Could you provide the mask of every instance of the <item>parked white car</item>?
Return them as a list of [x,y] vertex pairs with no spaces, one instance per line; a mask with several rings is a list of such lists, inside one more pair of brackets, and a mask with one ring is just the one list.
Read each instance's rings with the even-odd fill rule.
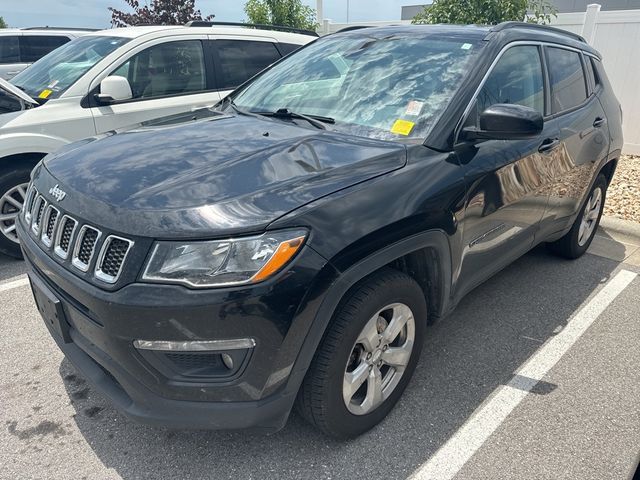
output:
[[0,29],[0,78],[7,80],[19,73],[33,63],[57,48],[82,35],[96,30],[94,29],[43,27],[31,27],[20,29]]
[[275,27],[250,28],[212,22],[191,22],[185,26],[153,26],[122,28],[89,33],[62,46],[17,75],[9,82],[0,79],[0,252],[19,257],[20,251],[15,229],[15,220],[22,207],[30,171],[46,155],[71,142],[156,118],[212,106],[236,87],[275,61],[317,37],[315,33]]

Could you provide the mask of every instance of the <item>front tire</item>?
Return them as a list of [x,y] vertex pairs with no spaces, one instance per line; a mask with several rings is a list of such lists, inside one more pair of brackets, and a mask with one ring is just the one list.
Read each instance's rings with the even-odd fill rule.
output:
[[600,174],[597,178],[582,209],[575,221],[570,231],[557,241],[548,244],[549,249],[554,253],[560,256],[570,259],[576,259],[582,256],[586,252],[594,238],[603,212],[608,182],[604,175]]
[[374,274],[359,285],[344,298],[337,310],[317,351],[298,395],[297,408],[309,422],[328,435],[342,439],[355,437],[367,431],[383,420],[397,402],[409,382],[420,356],[427,322],[427,306],[423,291],[413,279],[404,273],[391,269],[384,269]]
[[15,258],[22,258],[19,242],[16,232],[16,222],[25,201],[26,192],[30,177],[31,167],[17,167],[7,171],[0,171],[0,252]]

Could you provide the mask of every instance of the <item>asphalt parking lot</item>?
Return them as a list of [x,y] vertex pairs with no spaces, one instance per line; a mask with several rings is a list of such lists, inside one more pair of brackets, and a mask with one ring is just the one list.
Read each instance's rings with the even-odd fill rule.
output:
[[77,374],[54,345],[34,306],[21,262],[0,257],[0,446],[0,479],[51,478],[129,479],[142,478],[288,479],[309,478],[353,479],[358,478],[420,479],[435,478],[478,479],[548,478],[611,479],[629,478],[640,454],[640,357],[637,353],[640,335],[640,250],[635,242],[601,230],[589,254],[574,262],[558,260],[539,247],[472,292],[449,318],[430,328],[421,361],[408,390],[390,416],[380,425],[355,441],[339,443],[320,435],[294,413],[283,431],[265,437],[242,432],[170,431],[135,424],[117,412]]

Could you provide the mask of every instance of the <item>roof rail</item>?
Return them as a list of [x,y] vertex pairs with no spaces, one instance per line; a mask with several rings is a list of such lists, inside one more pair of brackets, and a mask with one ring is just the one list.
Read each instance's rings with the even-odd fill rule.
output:
[[584,43],[587,43],[585,39],[580,35],[551,26],[532,23],[512,21],[507,21],[494,26],[489,30],[492,32],[498,32],[504,30],[515,28],[531,28],[550,32],[567,36]]
[[27,27],[19,29],[21,30],[27,30],[25,31],[34,30],[44,30],[65,31],[83,31],[92,32],[99,31],[99,29],[93,28],[71,27],[64,27],[46,26],[41,27]]
[[185,26],[190,27],[202,27],[225,26],[231,26],[257,29],[264,30],[279,31],[313,36],[317,37],[319,36],[317,32],[310,30],[300,29],[286,26],[258,24],[234,22],[218,22],[210,21],[194,20],[186,23]]
[[351,26],[345,27],[335,32],[336,33],[340,33],[357,30],[368,28],[371,28],[371,26],[365,25],[355,25]]

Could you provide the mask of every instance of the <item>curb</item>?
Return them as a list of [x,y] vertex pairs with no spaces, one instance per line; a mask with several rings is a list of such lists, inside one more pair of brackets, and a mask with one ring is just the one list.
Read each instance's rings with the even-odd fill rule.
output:
[[634,221],[625,220],[610,216],[602,216],[601,218],[600,225],[603,229],[615,232],[635,239],[640,245],[640,223],[632,222]]

